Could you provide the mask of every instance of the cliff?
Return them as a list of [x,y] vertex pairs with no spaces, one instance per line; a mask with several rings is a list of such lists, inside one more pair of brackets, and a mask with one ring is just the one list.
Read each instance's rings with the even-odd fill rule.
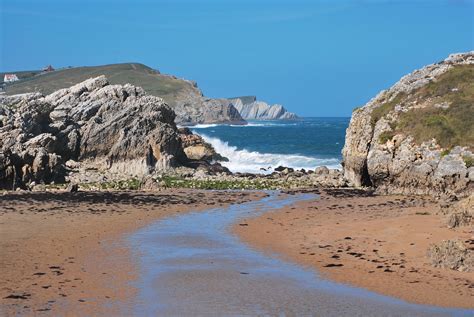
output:
[[395,85],[379,94],[362,107],[354,110],[346,135],[343,157],[344,176],[355,185],[375,186],[379,192],[394,193],[443,195],[456,195],[465,196],[473,191],[474,178],[474,52],[453,54],[443,61],[427,66],[401,78]]
[[289,120],[297,118],[296,114],[289,112],[281,105],[277,104],[273,105],[269,105],[262,101],[257,101],[256,97],[250,96],[243,97],[238,97],[230,99],[237,110],[244,119],[257,120]]
[[11,95],[35,92],[39,92],[46,95],[58,90],[77,84],[89,78],[102,75],[106,76],[110,84],[117,85],[129,84],[141,87],[150,95],[162,98],[172,108],[176,114],[175,122],[179,124],[188,125],[203,123],[229,123],[240,124],[245,122],[232,104],[226,99],[213,99],[205,98],[195,82],[178,78],[174,76],[161,74],[160,72],[142,64],[133,63],[68,68],[46,73],[28,72],[29,77],[6,86],[6,94]]
[[[203,140],[196,136],[193,140],[193,144],[187,144],[183,147],[182,138],[175,124],[175,112],[160,98],[149,95],[141,88],[130,85],[111,85],[104,76],[99,76],[45,96],[40,93],[34,93],[10,96],[0,96],[0,188],[13,189],[20,187],[28,187],[36,183],[64,182],[68,174],[66,161],[72,162],[69,166],[76,166],[80,163],[88,170],[96,170],[114,174],[120,178],[139,177],[178,166],[190,164],[192,159],[203,160],[207,159],[204,155],[188,158],[184,150],[192,152],[192,147],[202,145]],[[207,153],[212,153],[212,149],[208,149]]]

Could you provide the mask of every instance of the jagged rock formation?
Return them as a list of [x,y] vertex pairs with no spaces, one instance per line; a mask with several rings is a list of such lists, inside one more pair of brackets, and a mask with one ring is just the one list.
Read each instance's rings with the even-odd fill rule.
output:
[[245,97],[239,97],[230,99],[237,110],[244,119],[257,120],[288,120],[297,118],[296,114],[289,112],[281,105],[277,104],[273,105],[269,105],[262,101],[257,101],[255,97],[247,96]]
[[472,272],[474,269],[474,252],[460,240],[445,240],[438,244],[431,245],[428,251],[428,257],[434,267],[445,268],[459,271],[468,272]]
[[474,222],[474,193],[469,196],[459,201],[449,202],[440,203],[441,211],[443,214],[447,215],[447,225],[449,228],[453,228],[465,226],[471,226]]
[[193,134],[189,128],[183,127],[178,130],[183,149],[188,159],[198,161],[223,161],[228,159],[222,157],[221,155],[216,152],[212,145],[204,141],[202,137],[196,134]]
[[234,106],[233,103],[226,99],[209,99],[191,92],[191,93],[180,95],[172,106],[176,114],[176,123],[180,125],[211,124],[247,124],[238,111]]
[[354,110],[347,132],[343,154],[344,176],[356,186],[367,185],[374,185],[379,192],[444,195],[467,195],[472,192],[474,181],[474,52],[450,55],[445,61],[427,66],[404,77],[388,90],[383,91],[361,108]]
[[183,125],[192,125],[202,123],[221,123],[244,124],[245,122],[229,100],[225,99],[211,99],[205,98],[195,82],[175,77],[175,76],[162,74],[158,71],[139,63],[127,63],[123,64],[117,64],[87,67],[78,67],[63,69],[36,76],[32,72],[32,77],[24,81],[20,81],[7,85],[5,93],[12,95],[38,91],[46,95],[60,89],[66,88],[73,84],[79,83],[89,78],[104,74],[112,85],[122,85],[129,84],[141,87],[150,95],[160,97],[173,109],[176,114],[175,123]]
[[65,176],[65,160],[76,160],[98,169],[111,170],[123,175],[138,176],[177,165],[186,160],[176,126],[174,122],[175,115],[171,108],[160,98],[149,95],[141,88],[130,85],[110,85],[104,75],[85,81],[69,88],[62,89],[46,96],[39,93],[0,97],[0,188],[12,189],[32,183],[45,183],[63,181]]

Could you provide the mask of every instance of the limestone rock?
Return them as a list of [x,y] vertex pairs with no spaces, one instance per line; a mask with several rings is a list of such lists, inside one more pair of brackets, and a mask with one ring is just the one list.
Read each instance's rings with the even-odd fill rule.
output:
[[428,256],[431,262],[434,267],[438,267],[461,271],[470,272],[474,269],[474,252],[466,247],[461,241],[457,240],[447,240],[440,243],[430,246],[428,252]]
[[453,202],[442,205],[442,212],[447,215],[447,224],[449,228],[453,228],[463,226],[471,226],[474,221],[474,194],[471,194],[470,196],[458,201]]
[[194,134],[187,128],[179,128],[179,135],[182,145],[184,151],[188,159],[192,160],[196,160],[213,161],[211,160],[219,161],[226,160],[216,152],[212,145],[204,141],[204,140],[201,136]]
[[262,101],[257,101],[255,97],[251,98],[245,97],[240,98],[235,98],[231,99],[234,106],[240,114],[244,119],[263,120],[288,120],[297,118],[296,114],[289,112],[281,105],[277,104],[273,105],[269,105]]
[[[474,159],[474,155],[471,151],[474,145],[467,147],[454,146],[446,155],[447,149],[443,149],[435,139],[428,141],[416,142],[412,135],[392,129],[397,124],[401,114],[425,106],[426,100],[419,100],[413,103],[397,104],[397,96],[408,96],[430,83],[434,82],[443,74],[460,65],[474,65],[474,52],[458,54],[453,54],[443,61],[432,65],[427,66],[404,77],[387,91],[383,91],[361,108],[354,110],[346,133],[345,144],[342,152],[343,158],[344,177],[355,186],[375,186],[380,193],[407,194],[428,194],[438,196],[451,194],[465,196],[472,192],[474,185],[472,171],[466,162],[466,158]],[[394,105],[392,109],[384,108],[390,102]]]
[[156,170],[163,170],[186,161],[174,120],[176,115],[160,98],[148,95],[141,88],[130,85],[110,85],[104,76],[92,78],[71,87],[59,90],[47,96],[39,94],[27,94],[16,96],[1,96],[0,101],[0,113],[2,117],[0,129],[0,188],[15,188],[19,184],[26,184],[30,182],[44,183],[64,181],[65,171],[64,161],[69,160],[81,161],[98,169],[110,170],[129,176],[145,175]]

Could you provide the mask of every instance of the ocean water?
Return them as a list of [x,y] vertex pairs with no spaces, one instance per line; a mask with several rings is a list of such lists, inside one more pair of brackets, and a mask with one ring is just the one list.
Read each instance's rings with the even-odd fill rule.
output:
[[344,144],[345,132],[351,118],[303,118],[298,120],[286,121],[249,121],[248,125],[243,126],[237,125],[218,125],[212,124],[195,126],[191,128],[193,132],[199,134],[208,142],[213,145],[217,152],[228,158],[229,162],[220,163],[234,172],[266,173],[278,166],[285,166],[297,169],[313,169],[319,166],[327,166],[331,168],[341,168],[341,151]]

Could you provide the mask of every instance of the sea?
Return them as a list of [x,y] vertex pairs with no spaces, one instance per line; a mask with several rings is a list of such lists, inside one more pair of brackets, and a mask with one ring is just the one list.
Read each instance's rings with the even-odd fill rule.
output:
[[350,119],[345,117],[309,117],[288,121],[248,121],[248,125],[229,125],[203,124],[190,127],[193,132],[203,137],[208,143],[212,144],[216,151],[230,161],[220,163],[233,172],[269,173],[279,166],[290,167],[296,169],[314,170],[318,166],[340,169],[345,135]]

